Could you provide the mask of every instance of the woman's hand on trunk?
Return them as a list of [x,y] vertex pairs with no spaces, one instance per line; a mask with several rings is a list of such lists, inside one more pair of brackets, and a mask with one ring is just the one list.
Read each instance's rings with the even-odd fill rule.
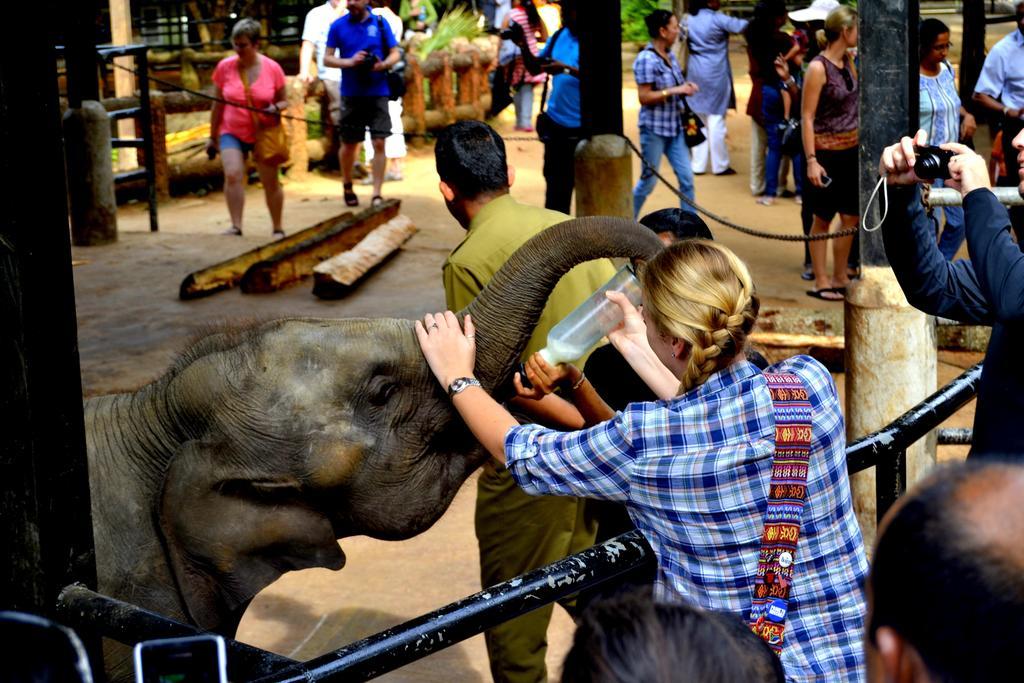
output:
[[432,372],[446,391],[454,379],[461,377],[472,377],[475,363],[475,330],[470,316],[466,315],[464,320],[465,332],[461,327],[457,318],[453,312],[445,311],[444,313],[426,314],[423,321],[416,321],[415,330],[421,349]]

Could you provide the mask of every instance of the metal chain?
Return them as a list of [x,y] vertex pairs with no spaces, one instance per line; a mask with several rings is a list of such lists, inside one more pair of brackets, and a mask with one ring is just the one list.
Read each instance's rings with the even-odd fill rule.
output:
[[[807,242],[840,238],[855,235],[858,229],[857,227],[814,235],[794,235],[780,234],[759,230],[738,224],[714,213],[697,204],[685,195],[644,158],[642,152],[633,141],[624,135],[619,135],[639,159],[645,171],[652,174],[681,200],[685,202],[697,212],[717,223],[747,235],[765,239],[792,242]],[[183,86],[146,74],[147,79],[155,83],[202,98],[243,109],[265,114],[265,110],[237,103],[206,93],[189,89]],[[279,112],[281,118],[320,126],[341,127],[329,122],[308,119]],[[540,137],[511,136],[501,138],[507,142],[541,142]],[[427,133],[407,133],[403,135],[431,140],[437,136]],[[131,72],[137,76],[142,76],[136,69],[114,63],[115,67]]]

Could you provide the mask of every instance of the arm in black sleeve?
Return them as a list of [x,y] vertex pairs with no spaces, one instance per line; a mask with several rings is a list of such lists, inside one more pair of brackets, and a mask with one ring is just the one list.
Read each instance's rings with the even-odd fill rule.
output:
[[991,191],[982,188],[972,191],[964,199],[965,222],[969,254],[981,289],[990,305],[994,318],[1002,322],[1012,322],[1024,319],[1024,254],[1016,243],[1011,239],[1009,215],[1006,208],[1002,206]]
[[970,262],[961,260],[949,263],[938,250],[932,223],[925,213],[920,201],[919,188],[915,187],[888,187],[888,195],[890,204],[888,217],[883,225],[883,241],[889,262],[906,297],[911,305],[926,313],[973,324],[992,324],[993,316]]

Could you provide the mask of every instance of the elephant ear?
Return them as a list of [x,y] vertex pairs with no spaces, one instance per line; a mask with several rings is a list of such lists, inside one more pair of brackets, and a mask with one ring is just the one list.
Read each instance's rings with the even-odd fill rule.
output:
[[172,460],[163,484],[157,512],[173,575],[191,620],[203,629],[233,633],[246,606],[256,594],[287,571],[316,567],[340,570],[345,561],[329,519],[307,502],[300,481],[281,477],[265,478],[237,463],[237,458],[226,457],[226,447],[191,441],[184,444]]

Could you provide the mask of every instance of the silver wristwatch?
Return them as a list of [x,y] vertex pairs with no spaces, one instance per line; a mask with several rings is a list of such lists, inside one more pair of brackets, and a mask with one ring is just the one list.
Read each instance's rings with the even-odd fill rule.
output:
[[459,377],[452,381],[448,388],[448,393],[450,397],[452,397],[468,388],[473,386],[480,387],[481,383],[476,378],[470,377]]

